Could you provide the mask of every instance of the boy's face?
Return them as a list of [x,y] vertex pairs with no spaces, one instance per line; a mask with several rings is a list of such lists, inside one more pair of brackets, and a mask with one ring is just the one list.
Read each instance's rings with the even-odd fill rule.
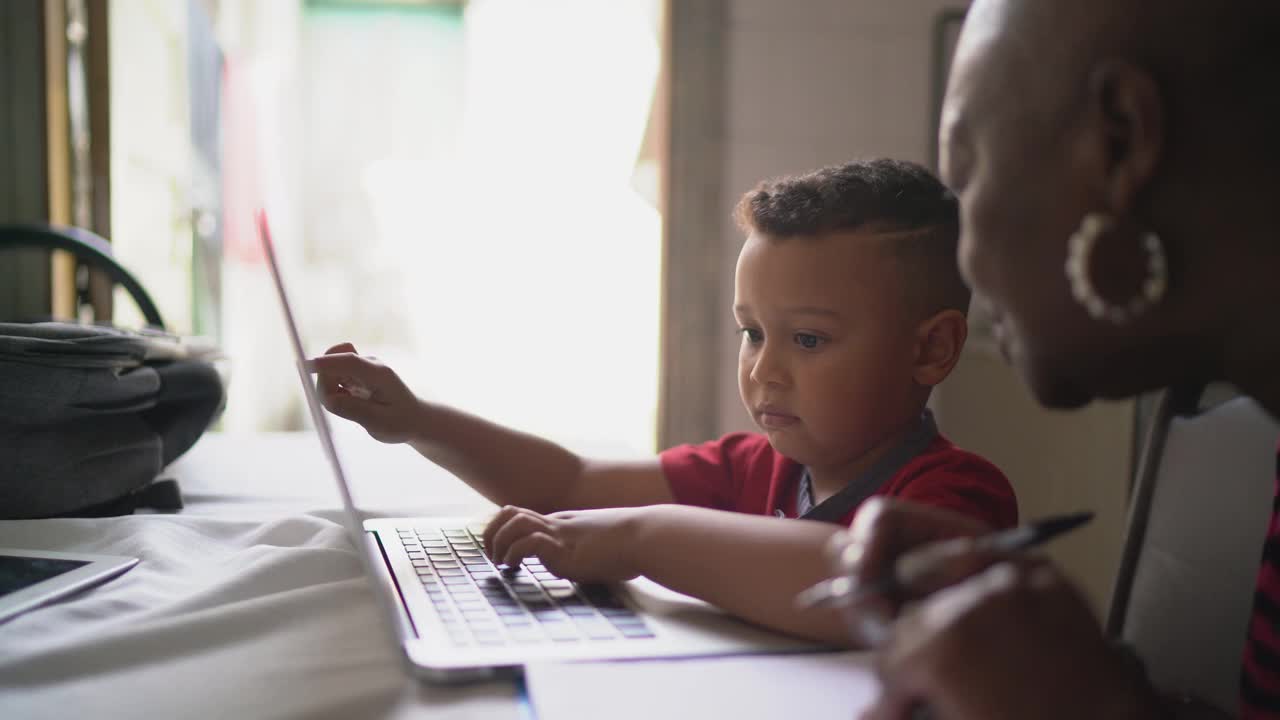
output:
[[740,329],[739,386],[746,409],[777,451],[806,466],[835,468],[858,459],[919,412],[920,390],[913,378],[916,325],[903,308],[900,270],[879,237],[855,230],[779,241],[753,234],[742,248],[736,269],[734,314]]

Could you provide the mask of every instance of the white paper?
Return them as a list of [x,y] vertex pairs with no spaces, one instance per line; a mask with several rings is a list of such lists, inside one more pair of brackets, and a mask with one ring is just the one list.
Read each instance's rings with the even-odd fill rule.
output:
[[542,663],[526,668],[528,692],[538,720],[628,720],[732,718],[736,720],[799,718],[806,720],[850,720],[875,699],[878,689],[870,654],[849,652],[671,660],[590,663]]

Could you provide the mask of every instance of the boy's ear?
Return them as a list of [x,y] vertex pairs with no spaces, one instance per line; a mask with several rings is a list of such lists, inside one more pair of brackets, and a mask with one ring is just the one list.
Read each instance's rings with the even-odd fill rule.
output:
[[954,309],[945,309],[928,318],[918,326],[916,338],[916,355],[913,373],[914,381],[922,386],[932,387],[943,381],[950,373],[958,361],[967,337],[967,320],[963,313]]

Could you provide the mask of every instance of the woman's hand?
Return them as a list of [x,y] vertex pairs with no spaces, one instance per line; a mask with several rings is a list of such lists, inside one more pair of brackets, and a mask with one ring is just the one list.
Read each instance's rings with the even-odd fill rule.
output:
[[514,567],[527,557],[537,556],[548,570],[557,576],[581,582],[611,582],[629,580],[641,574],[636,563],[636,541],[637,525],[645,508],[616,508],[559,512],[545,515],[526,509],[507,505],[491,520],[484,533],[485,547],[493,562]]
[[1159,705],[1137,667],[1106,641],[1097,622],[1077,590],[1046,561],[1023,555],[1010,557],[976,550],[968,538],[989,531],[978,522],[945,510],[885,499],[872,499],[859,511],[849,532],[834,537],[830,549],[836,571],[862,586],[890,577],[899,558],[927,544],[933,559],[945,558],[944,570],[919,576],[892,596],[868,595],[847,611],[852,632],[877,649],[882,695],[863,716],[864,720],[908,719],[919,706],[927,706],[939,720],[989,720],[1006,718],[1093,719],[1159,717]]
[[343,343],[332,347],[324,354],[308,361],[309,369],[317,373],[317,391],[324,406],[335,415],[360,424],[374,438],[385,443],[399,443],[413,440],[420,423],[422,403],[391,368],[373,358],[359,355],[351,343]]
[[1108,642],[1079,592],[1046,560],[1025,558],[1000,562],[909,607],[897,621],[879,653],[877,665],[883,693],[861,720],[909,719],[917,706],[927,706],[936,718],[948,720],[1038,719],[1051,720],[1163,718],[1162,705],[1149,687],[1139,668]]
[[[890,576],[899,558],[925,545],[983,534],[990,530],[982,523],[962,514],[935,507],[874,496],[862,504],[849,530],[832,537],[828,550],[836,575],[849,578],[858,587],[876,583]],[[844,610],[851,635],[860,645],[871,647],[882,643],[892,621],[910,596],[865,595],[854,605]],[[929,585],[911,588],[922,596],[941,588],[949,581],[958,581],[986,565],[987,559],[961,557],[947,565],[948,572],[945,578],[931,576]]]

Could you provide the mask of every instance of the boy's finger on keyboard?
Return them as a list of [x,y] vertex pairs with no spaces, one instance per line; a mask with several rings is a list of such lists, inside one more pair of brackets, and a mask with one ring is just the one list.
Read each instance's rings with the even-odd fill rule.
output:
[[499,529],[517,513],[519,508],[515,506],[508,505],[499,509],[488,521],[482,534],[482,539],[487,552],[493,557],[493,551],[495,536]]
[[504,562],[509,566],[517,566],[527,558],[536,556],[542,558],[559,556],[559,545],[552,536],[545,532],[537,531],[524,536],[513,542],[504,555]]
[[492,545],[493,558],[505,558],[512,545],[520,539],[532,534],[540,532],[549,535],[553,532],[550,522],[543,516],[533,511],[522,508],[517,508],[510,518],[497,531],[494,535]]

